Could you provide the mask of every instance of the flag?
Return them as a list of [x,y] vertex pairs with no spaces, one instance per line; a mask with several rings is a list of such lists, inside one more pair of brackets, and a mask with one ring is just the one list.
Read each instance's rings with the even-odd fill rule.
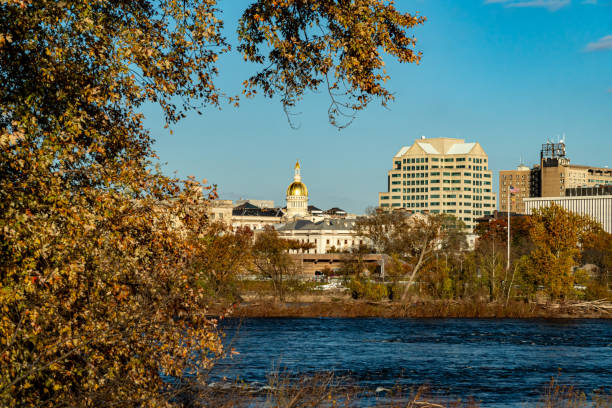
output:
[[518,193],[520,190],[519,189],[512,186],[510,186],[510,188],[509,192],[513,194],[516,193]]

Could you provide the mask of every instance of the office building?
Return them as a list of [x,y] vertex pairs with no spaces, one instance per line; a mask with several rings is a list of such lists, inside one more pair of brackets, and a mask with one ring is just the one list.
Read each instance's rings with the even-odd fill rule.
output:
[[[584,192],[578,193],[582,189],[612,186],[612,170],[606,168],[571,164],[569,159],[566,155],[566,147],[564,142],[554,143],[550,141],[542,145],[540,153],[540,163],[530,168],[521,164],[516,170],[501,170],[499,176],[499,210],[503,212],[509,211],[521,214],[528,213],[524,202],[525,198],[548,197],[559,197],[577,195],[592,195]],[[515,191],[511,196],[508,204],[508,191],[512,187]]]
[[495,208],[496,196],[492,189],[492,174],[488,166],[488,156],[478,142],[466,143],[464,139],[446,138],[428,138],[422,137],[409,146],[402,147],[392,159],[392,168],[388,173],[387,191],[379,194],[379,207],[383,209],[405,209],[412,212],[429,213],[445,213],[454,215],[464,221],[471,230],[475,224],[474,219],[492,213]]
[[565,142],[556,143],[548,142],[542,146],[540,155],[541,165],[541,186],[540,197],[556,197],[565,196],[565,189],[580,187],[591,187],[591,186],[612,184],[612,170],[607,168],[570,164],[570,159],[566,157]]
[[597,196],[578,196],[556,197],[546,197],[528,198],[524,200],[527,214],[532,214],[535,209],[551,206],[553,203],[562,207],[569,211],[579,214],[588,216],[602,224],[603,229],[609,233],[612,233],[612,195],[599,195]]
[[[531,196],[532,176],[532,170],[528,167],[521,164],[514,170],[504,170],[500,171],[499,182],[499,211],[524,214],[525,211],[523,199]],[[510,190],[512,190],[512,194],[508,195]]]

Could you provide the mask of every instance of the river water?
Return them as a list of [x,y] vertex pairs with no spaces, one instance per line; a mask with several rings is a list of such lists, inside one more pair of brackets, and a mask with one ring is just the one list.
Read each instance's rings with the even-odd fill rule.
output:
[[533,406],[550,379],[560,371],[560,382],[573,385],[587,393],[600,389],[612,392],[612,320],[425,319],[351,319],[323,318],[307,319],[279,318],[274,319],[230,319],[224,322],[223,329],[227,333],[226,342],[239,352],[238,356],[221,361],[214,370],[213,376],[224,376],[258,384],[265,383],[267,373],[278,367],[296,374],[311,375],[317,372],[332,370],[340,375],[348,377],[357,384],[371,390],[400,384],[407,387],[416,387],[426,384],[433,390],[450,398],[474,398],[486,407]]

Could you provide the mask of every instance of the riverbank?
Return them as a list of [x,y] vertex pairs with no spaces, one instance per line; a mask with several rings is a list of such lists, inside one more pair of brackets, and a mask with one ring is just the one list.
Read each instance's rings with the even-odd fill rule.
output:
[[565,318],[612,318],[612,311],[610,303],[596,302],[585,302],[540,304],[520,302],[511,302],[507,305],[498,303],[432,300],[407,303],[383,302],[373,302],[343,299],[339,301],[326,300],[314,301],[279,302],[271,300],[249,301],[240,303],[234,306],[232,317],[256,318],[261,317],[297,317],[310,318],[323,317],[346,318],[368,318],[372,317],[389,318]]

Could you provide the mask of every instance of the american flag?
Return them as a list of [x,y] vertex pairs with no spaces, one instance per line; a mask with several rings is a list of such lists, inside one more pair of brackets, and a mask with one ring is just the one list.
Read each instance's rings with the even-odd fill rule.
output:
[[518,188],[511,186],[510,187],[509,192],[513,194],[516,193],[518,193],[520,190]]

